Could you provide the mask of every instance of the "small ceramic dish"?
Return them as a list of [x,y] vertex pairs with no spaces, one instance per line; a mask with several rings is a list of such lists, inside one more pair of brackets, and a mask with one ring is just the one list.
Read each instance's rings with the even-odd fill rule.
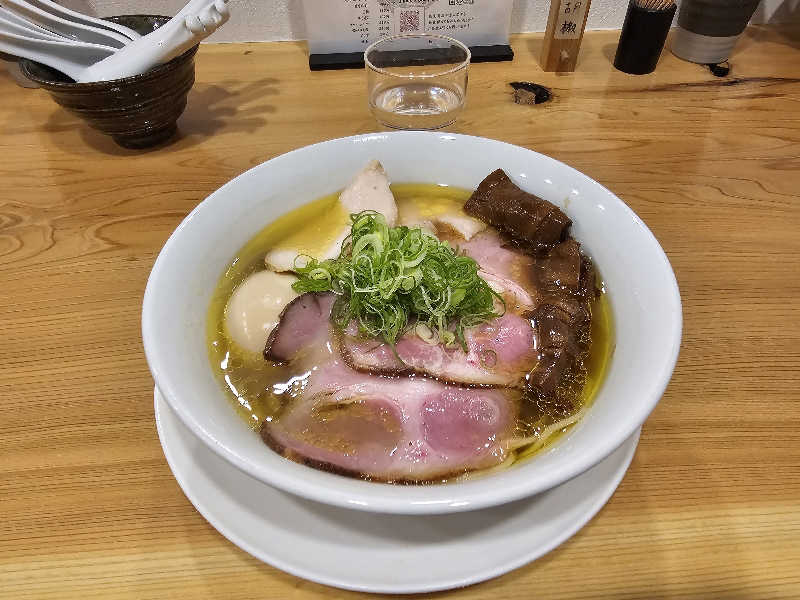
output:
[[[135,149],[153,146],[171,138],[177,131],[176,121],[186,108],[187,96],[195,81],[194,56],[197,50],[195,46],[181,55],[140,75],[101,82],[77,83],[64,74],[52,68],[30,60],[19,61],[23,74],[48,92],[57,103],[87,122],[90,127],[110,136],[121,146]],[[124,25],[145,36],[168,21],[171,17],[151,15],[128,15],[106,18],[110,21]]]

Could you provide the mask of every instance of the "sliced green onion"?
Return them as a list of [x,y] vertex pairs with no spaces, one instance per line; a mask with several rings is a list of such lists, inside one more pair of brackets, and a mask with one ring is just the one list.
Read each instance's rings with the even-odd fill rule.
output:
[[429,343],[453,344],[457,341],[466,352],[464,329],[487,321],[500,315],[493,309],[496,300],[503,304],[502,298],[478,275],[479,268],[476,262],[420,228],[388,227],[383,216],[373,210],[351,215],[351,231],[338,258],[321,261],[302,255],[294,260],[294,271],[300,279],[292,285],[297,293],[332,291],[339,296],[331,318],[338,327],[345,328],[352,322],[357,323],[362,334],[382,338],[391,345],[412,326],[419,337]]

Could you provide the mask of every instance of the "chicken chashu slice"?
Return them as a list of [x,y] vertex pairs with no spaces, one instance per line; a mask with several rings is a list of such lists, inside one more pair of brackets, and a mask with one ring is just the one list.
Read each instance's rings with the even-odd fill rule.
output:
[[[392,227],[397,224],[398,211],[387,174],[379,161],[373,160],[362,169],[340,194],[338,201],[347,216],[367,210],[372,210],[384,216],[388,225]],[[294,270],[294,261],[297,256],[306,252],[301,248],[284,247],[280,246],[266,253],[265,262],[267,268],[279,272]],[[350,232],[349,218],[348,223],[344,224],[332,243],[324,251],[313,254],[319,261],[336,258],[340,255],[342,243]]]

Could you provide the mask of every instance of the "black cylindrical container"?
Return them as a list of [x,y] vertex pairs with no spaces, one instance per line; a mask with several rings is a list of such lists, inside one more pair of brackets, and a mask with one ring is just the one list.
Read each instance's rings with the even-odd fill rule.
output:
[[631,74],[644,74],[651,73],[656,67],[676,10],[676,4],[665,10],[651,10],[643,8],[637,5],[636,0],[631,0],[622,29],[614,62],[614,66],[619,70]]

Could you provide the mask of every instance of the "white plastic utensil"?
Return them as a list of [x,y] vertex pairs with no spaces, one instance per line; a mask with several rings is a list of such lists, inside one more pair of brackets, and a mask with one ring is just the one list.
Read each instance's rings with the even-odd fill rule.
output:
[[67,20],[87,26],[107,29],[118,33],[132,40],[140,38],[142,36],[132,29],[125,26],[102,19],[89,16],[69,9],[49,0],[26,0],[32,5],[61,18]]
[[151,33],[133,41],[107,58],[88,68],[77,80],[81,82],[102,81],[140,74],[181,54],[212,33],[229,19],[227,0],[193,0],[168,22]]
[[203,9],[211,4],[213,4],[213,0],[189,0],[174,16],[174,18],[187,16],[189,14],[193,12],[197,12]]
[[119,49],[129,43],[131,39],[117,32],[104,28],[90,26],[56,16],[24,0],[2,0],[3,7],[53,32],[75,41],[112,46]]
[[40,39],[48,39],[58,41],[63,41],[67,39],[58,35],[35,24],[4,8],[0,7],[0,29],[12,34],[23,35]]
[[65,38],[60,38],[52,34],[47,33],[43,31],[37,31],[8,20],[1,15],[0,16],[0,33],[26,37],[37,40],[56,41],[65,41]]
[[0,30],[0,52],[32,60],[49,66],[61,72],[78,81],[85,73],[88,66],[104,59],[114,53],[116,49],[107,46],[70,41],[59,41],[39,39],[8,33]]

